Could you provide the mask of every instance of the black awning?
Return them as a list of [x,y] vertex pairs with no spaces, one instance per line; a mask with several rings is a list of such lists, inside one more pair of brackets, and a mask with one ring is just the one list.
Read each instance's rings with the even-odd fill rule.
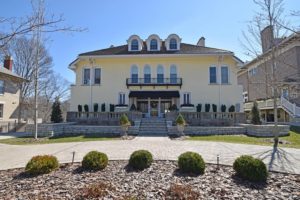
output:
[[164,98],[172,98],[174,97],[179,98],[180,96],[179,92],[177,91],[132,91],[129,93],[129,97],[146,98]]

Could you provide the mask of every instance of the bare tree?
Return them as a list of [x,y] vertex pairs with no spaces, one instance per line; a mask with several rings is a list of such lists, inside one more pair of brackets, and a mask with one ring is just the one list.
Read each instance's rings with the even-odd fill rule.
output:
[[[247,32],[242,32],[244,41],[243,40],[242,45],[246,51],[246,55],[256,59],[260,60],[262,64],[261,71],[264,75],[264,79],[257,82],[250,82],[250,84],[264,84],[267,92],[270,87],[273,92],[272,96],[274,103],[274,146],[277,147],[278,145],[279,130],[278,129],[278,110],[277,99],[280,95],[280,89],[282,85],[282,82],[277,71],[278,70],[276,66],[283,62],[280,58],[279,48],[278,43],[289,34],[299,34],[295,27],[290,25],[286,18],[286,14],[284,8],[283,0],[253,0],[256,5],[258,6],[259,10],[255,15],[252,20],[248,23]],[[264,38],[261,38],[261,33],[265,27],[269,27],[269,31],[271,31],[271,38],[269,38],[270,44],[267,44],[267,50],[260,48],[266,46],[264,43]],[[295,16],[299,16],[297,12],[293,12],[292,15]]]

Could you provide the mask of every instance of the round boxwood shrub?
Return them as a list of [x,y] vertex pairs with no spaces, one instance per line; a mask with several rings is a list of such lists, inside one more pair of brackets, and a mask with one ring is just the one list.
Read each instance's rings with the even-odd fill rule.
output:
[[197,153],[193,152],[186,152],[182,154],[181,154],[178,159],[178,165],[181,172],[186,173],[192,173],[197,175],[199,174],[203,174],[205,170],[205,163],[201,156]]
[[243,155],[236,159],[233,165],[234,170],[235,170],[237,175],[242,178],[246,180],[257,182],[259,182],[266,181],[268,174],[266,165],[259,159],[254,158],[251,156]]
[[31,158],[31,159],[27,164],[25,168],[25,172],[28,174],[32,175],[36,175],[49,173],[59,167],[59,163],[56,157],[55,156],[47,155],[39,155]]
[[84,156],[84,157],[82,161],[82,168],[88,170],[101,170],[105,168],[107,166],[108,162],[108,158],[106,154],[101,152],[96,151],[92,151],[88,153]]
[[137,170],[142,170],[149,167],[153,161],[153,157],[151,153],[149,151],[145,150],[137,150],[131,154],[129,162],[129,166]]

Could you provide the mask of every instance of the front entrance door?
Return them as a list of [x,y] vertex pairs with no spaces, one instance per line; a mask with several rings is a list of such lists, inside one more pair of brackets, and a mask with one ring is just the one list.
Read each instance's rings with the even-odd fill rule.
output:
[[150,116],[153,117],[158,117],[159,112],[158,105],[158,101],[155,101],[151,100],[150,103]]

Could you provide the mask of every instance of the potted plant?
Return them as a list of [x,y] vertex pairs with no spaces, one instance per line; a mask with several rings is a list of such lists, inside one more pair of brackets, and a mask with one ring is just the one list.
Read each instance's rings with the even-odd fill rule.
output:
[[98,112],[98,103],[94,103],[94,112]]
[[130,111],[136,111],[137,110],[135,104],[132,104],[130,108]]
[[222,104],[221,107],[221,112],[226,112],[226,105]]
[[85,112],[89,112],[89,108],[87,104],[85,104],[84,107]]
[[105,103],[102,103],[101,108],[101,112],[105,112],[106,108],[105,107]]
[[202,104],[198,104],[196,108],[197,112],[201,112],[202,108]]
[[212,108],[213,112],[217,112],[217,105],[216,104],[212,104]]
[[124,134],[126,137],[128,129],[131,124],[126,114],[123,114],[120,118],[120,124],[123,132],[123,136]]
[[179,114],[176,119],[176,121],[177,129],[180,134],[180,135],[184,135],[183,131],[184,133],[184,128],[186,124],[184,117],[180,114]]
[[210,110],[210,104],[205,104],[205,112],[209,112]]

